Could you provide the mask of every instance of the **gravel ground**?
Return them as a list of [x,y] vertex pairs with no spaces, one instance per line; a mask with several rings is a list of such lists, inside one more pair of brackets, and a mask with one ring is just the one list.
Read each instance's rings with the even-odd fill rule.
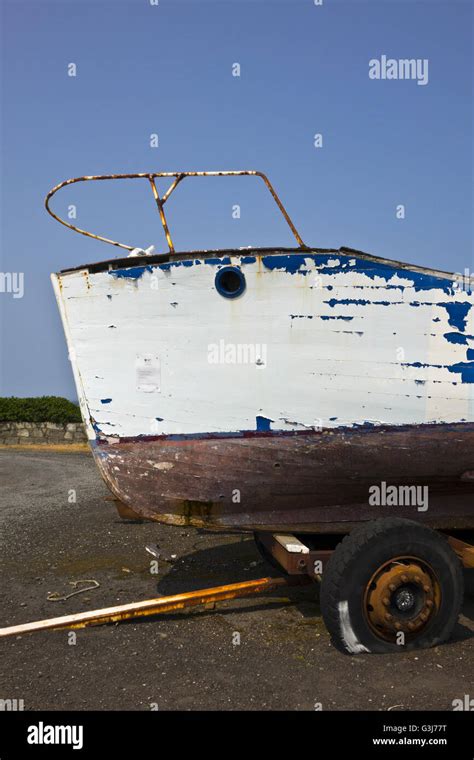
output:
[[[452,709],[452,700],[474,695],[474,598],[468,595],[452,642],[432,650],[394,655],[343,656],[332,647],[320,615],[317,585],[218,604],[216,609],[200,609],[131,622],[85,629],[75,632],[61,631],[30,634],[0,641],[0,699],[23,699],[25,709],[176,710],[218,709],[311,710],[321,704],[322,710]],[[89,454],[3,449],[0,453],[1,590],[3,626],[200,588],[275,574],[260,558],[252,537],[121,521]],[[69,581],[95,578],[101,587],[60,602],[47,601],[48,592],[70,593]],[[152,556],[144,550],[147,544],[160,545],[159,575],[151,573]],[[472,578],[467,578],[468,590],[473,591]],[[71,503],[71,490],[76,493],[76,503]]]

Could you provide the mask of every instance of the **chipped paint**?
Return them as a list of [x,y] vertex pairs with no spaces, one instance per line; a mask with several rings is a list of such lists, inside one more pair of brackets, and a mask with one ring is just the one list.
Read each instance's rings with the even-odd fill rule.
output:
[[256,418],[256,427],[257,431],[270,431],[271,429],[271,423],[274,421],[263,416],[258,415]]
[[151,272],[152,268],[149,266],[141,266],[137,267],[132,267],[125,269],[115,269],[109,270],[108,274],[113,277],[117,278],[137,280],[141,278],[145,272]]
[[448,321],[449,325],[456,328],[461,331],[465,330],[467,318],[472,305],[470,302],[455,302],[453,303],[443,303],[439,304],[448,312],[449,317]]
[[[305,426],[349,427],[373,421],[386,425],[445,423],[474,420],[473,371],[467,349],[474,346],[473,296],[453,287],[454,277],[345,253],[294,252],[282,254],[276,251],[274,255],[240,252],[159,263],[89,273],[86,283],[82,269],[54,277],[65,324],[83,411],[95,417],[89,428],[90,437],[110,436],[120,440],[156,436],[232,435],[254,431],[269,433],[256,425],[256,416],[279,422],[271,424],[271,433],[290,433],[296,429],[287,419]],[[267,345],[266,367],[249,364],[209,364],[208,345],[224,339],[226,343]],[[221,297],[214,288],[215,267],[238,265],[246,278],[246,294],[233,301]],[[152,378],[136,378],[137,366],[155,366]],[[122,287],[127,278],[133,280],[133,288]],[[116,328],[111,342],[110,324]],[[179,303],[179,312],[169,305]],[[345,322],[351,329],[340,329]]]

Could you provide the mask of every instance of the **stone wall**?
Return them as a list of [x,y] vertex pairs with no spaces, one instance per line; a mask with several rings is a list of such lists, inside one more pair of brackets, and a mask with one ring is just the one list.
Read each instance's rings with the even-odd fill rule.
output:
[[18,422],[0,422],[0,444],[7,445],[50,444],[58,444],[87,443],[87,438],[84,427],[82,423],[67,423],[61,424],[48,422],[40,423]]

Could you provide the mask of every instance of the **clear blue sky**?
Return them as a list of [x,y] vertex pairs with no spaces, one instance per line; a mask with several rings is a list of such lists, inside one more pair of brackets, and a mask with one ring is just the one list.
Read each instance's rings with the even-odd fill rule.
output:
[[[269,174],[307,244],[325,247],[350,246],[383,256],[454,271],[474,270],[472,214],[473,129],[472,108],[472,1],[325,0],[320,8],[311,0],[160,0],[156,7],[147,0],[2,0],[1,272],[25,272],[25,295],[20,300],[1,292],[0,395],[76,395],[49,275],[51,271],[116,255],[117,250],[75,234],[55,223],[43,210],[43,196],[55,183],[72,176],[118,172],[257,168]],[[168,213],[178,249],[243,245],[290,244],[291,238],[258,179],[187,180],[172,196]],[[163,248],[162,229],[147,186],[136,182],[76,186],[57,196],[55,210],[64,214],[69,203],[77,205],[77,224],[130,244]],[[429,59],[429,82],[425,87],[411,81],[369,79],[369,59],[386,57]],[[231,219],[232,204],[241,204],[241,220]],[[406,219],[396,219],[396,204],[406,205]],[[323,148],[313,147],[314,133],[323,134]],[[241,78],[232,77],[232,63],[241,64]],[[159,134],[159,148],[150,148],[150,134]],[[75,79],[66,74],[70,62],[78,66]]]

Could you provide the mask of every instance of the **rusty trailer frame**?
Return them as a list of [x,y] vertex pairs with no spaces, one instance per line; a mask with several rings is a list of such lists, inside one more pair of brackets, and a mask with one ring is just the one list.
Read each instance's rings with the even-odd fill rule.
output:
[[[119,622],[173,612],[189,608],[261,593],[279,588],[301,586],[321,581],[321,572],[334,549],[311,549],[297,537],[291,534],[259,534],[258,537],[270,557],[277,562],[286,575],[278,577],[265,577],[258,579],[145,600],[128,604],[46,619],[29,623],[0,628],[0,639],[38,631],[72,629],[80,629],[90,626]],[[474,545],[448,535],[447,540],[465,568],[474,568]]]

